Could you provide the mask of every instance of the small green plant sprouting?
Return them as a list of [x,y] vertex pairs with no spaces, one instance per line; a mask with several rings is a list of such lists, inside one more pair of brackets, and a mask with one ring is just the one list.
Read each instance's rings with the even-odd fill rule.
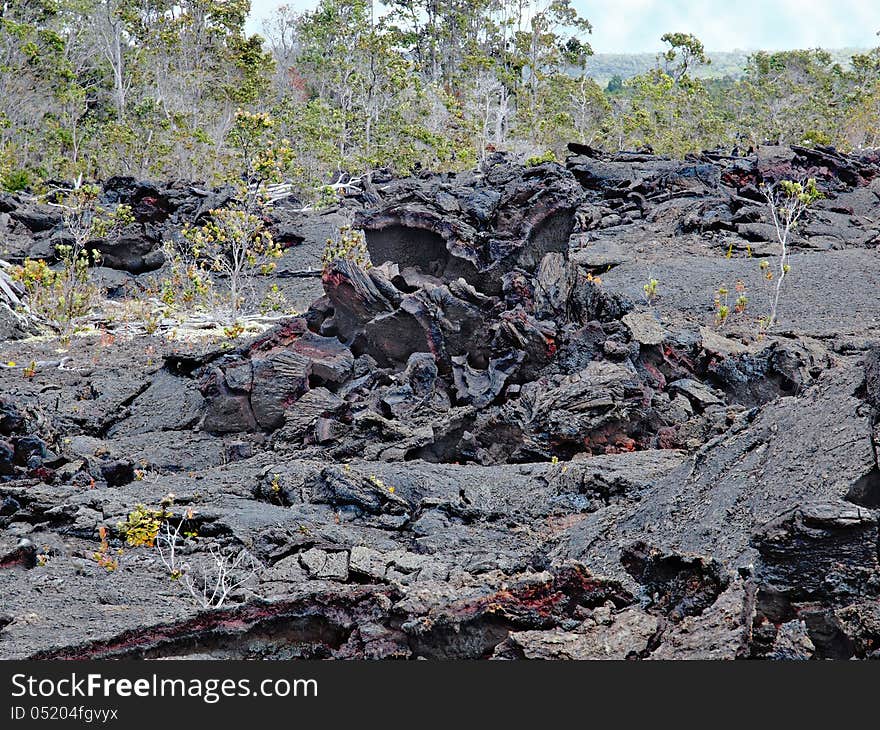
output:
[[649,278],[648,282],[643,285],[643,290],[646,300],[649,305],[654,303],[658,297],[659,281],[655,278]]
[[396,487],[387,485],[383,480],[374,474],[370,474],[367,478],[370,483],[374,486],[383,491],[386,491],[393,495],[396,491]]
[[244,333],[245,328],[239,321],[224,327],[223,331],[225,338],[232,340],[236,339]]
[[363,231],[346,226],[341,228],[336,239],[327,239],[322,256],[322,264],[325,271],[334,261],[341,259],[350,261],[367,270],[372,266]]
[[287,305],[287,300],[284,294],[280,289],[278,285],[273,283],[266,292],[260,307],[261,314],[267,315],[271,313],[278,313],[283,312]]
[[[112,572],[118,569],[119,565],[118,558],[111,553],[107,528],[100,525],[98,532],[99,532],[100,544],[99,549],[93,553],[93,557],[97,564],[108,572]],[[120,548],[116,555],[121,555],[122,551]]]
[[726,284],[719,287],[715,293],[714,299],[715,319],[716,326],[720,327],[724,325],[732,314],[741,314],[745,311],[748,304],[745,283],[740,280],[735,283],[734,299],[731,301],[732,294]]
[[161,317],[157,314],[153,312],[144,312],[143,317],[143,321],[145,332],[149,335],[155,334],[158,330],[161,323]]
[[270,501],[274,500],[279,504],[284,505],[286,497],[284,490],[283,480],[281,475],[277,473],[273,473],[269,482],[267,496]]

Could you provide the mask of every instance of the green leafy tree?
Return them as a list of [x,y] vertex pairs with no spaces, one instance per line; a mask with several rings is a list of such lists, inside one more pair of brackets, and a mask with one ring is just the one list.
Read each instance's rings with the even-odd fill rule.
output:
[[[417,163],[434,156],[433,139],[425,124],[426,92],[412,62],[400,53],[394,42],[397,36],[389,30],[384,20],[377,19],[373,5],[363,0],[322,0],[317,9],[302,16],[298,28],[299,53],[296,59],[296,71],[304,79],[310,102],[319,98],[330,111],[327,120],[333,131],[336,144],[335,170],[367,175],[378,167],[389,166],[400,172],[410,171]],[[326,130],[309,125],[300,128],[324,136]],[[308,147],[316,140],[304,138],[301,145]],[[323,107],[313,104],[312,111]]]
[[689,75],[689,71],[699,66],[711,64],[711,60],[707,56],[702,42],[694,34],[678,33],[666,33],[661,38],[662,42],[666,43],[669,47],[661,56],[664,63],[664,69],[667,75],[671,76],[677,83]]
[[622,145],[634,147],[650,147],[656,152],[680,156],[725,142],[725,126],[723,116],[703,81],[688,74],[693,68],[707,62],[702,43],[692,35],[678,34],[664,34],[663,39],[669,46],[668,50],[658,58],[658,66],[625,82],[628,103],[618,108],[618,113],[609,135],[616,136]]
[[77,80],[74,66],[68,57],[61,14],[62,5],[48,0],[29,2],[14,0],[4,4],[0,19],[0,154],[13,162],[7,163],[11,168],[46,170],[58,161],[57,151],[65,130],[65,115],[70,112],[70,105],[78,95]]
[[773,52],[758,52],[749,58],[745,79],[737,87],[741,112],[737,115],[740,131],[746,135],[752,144],[759,144],[769,141],[784,143],[824,142],[829,143],[841,139],[848,108],[846,89],[850,81],[847,72],[833,60],[830,54],[821,50]]
[[611,94],[615,94],[623,91],[624,87],[623,79],[620,75],[614,74],[609,80],[605,89],[606,93]]

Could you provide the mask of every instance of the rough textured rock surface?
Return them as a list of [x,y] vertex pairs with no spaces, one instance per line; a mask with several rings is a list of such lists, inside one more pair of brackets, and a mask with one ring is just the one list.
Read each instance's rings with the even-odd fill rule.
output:
[[[632,152],[609,156],[574,144],[567,163],[522,167],[498,155],[480,172],[377,181],[377,196],[351,195],[332,211],[303,213],[282,202],[271,213],[273,232],[287,247],[277,275],[305,311],[257,337],[222,343],[75,336],[60,358],[55,343],[31,337],[9,318],[9,293],[0,304],[0,542],[0,657],[741,659],[876,658],[880,649],[878,522],[880,515],[880,301],[878,160],[819,148],[763,148],[750,158],[708,154],[681,162]],[[120,527],[139,503],[156,510],[167,494],[198,536],[186,550],[193,563],[209,558],[209,549],[248,554],[258,569],[218,608],[203,608],[168,574],[154,548],[126,546]],[[105,255],[105,277],[136,289],[155,267],[162,235],[228,201],[228,192],[119,179],[106,183],[105,198],[132,204],[137,222]],[[815,175],[825,195],[798,229],[775,328],[762,334],[755,323],[769,307],[760,263],[779,253],[758,184]],[[9,260],[51,250],[58,216],[22,197],[1,196],[0,234]],[[371,263],[340,259],[321,269],[322,243],[351,217],[364,232]],[[718,323],[715,301],[720,289],[746,293],[749,306]]]

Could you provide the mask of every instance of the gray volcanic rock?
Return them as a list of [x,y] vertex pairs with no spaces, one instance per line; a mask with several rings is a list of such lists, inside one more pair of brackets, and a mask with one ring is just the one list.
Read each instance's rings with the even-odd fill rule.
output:
[[364,230],[371,258],[376,265],[390,260],[402,268],[413,267],[428,275],[449,279],[461,278],[487,291],[497,294],[501,273],[515,266],[534,271],[547,252],[567,252],[568,238],[574,227],[574,213],[584,196],[574,177],[563,167],[554,163],[523,169],[512,166],[500,155],[496,155],[481,174],[465,173],[452,177],[438,175],[413,181],[395,181],[383,193],[385,205],[381,210],[365,212],[356,219],[355,225]]
[[[60,354],[56,343],[34,338],[0,342],[0,595],[0,655],[4,658],[369,658],[738,659],[876,658],[880,641],[878,529],[880,502],[880,312],[875,220],[880,198],[878,159],[821,148],[764,148],[747,157],[708,153],[681,162],[640,153],[605,154],[576,144],[567,163],[525,167],[496,154],[481,171],[376,181],[376,191],[355,191],[330,211],[302,211],[295,200],[280,201],[266,216],[285,249],[277,281],[309,310],[239,342],[175,342],[76,335]],[[133,204],[137,224],[117,261],[129,269],[144,267],[153,241],[229,201],[230,192],[117,178],[105,184],[105,200]],[[155,548],[129,545],[127,524],[146,509],[195,535],[182,549],[190,565],[215,571],[217,553],[244,566],[224,605],[204,609],[166,570]],[[759,264],[779,255],[757,184],[813,175],[827,197],[809,211],[795,239],[775,327],[761,329],[771,294]],[[31,200],[0,195],[0,228],[16,258],[51,244],[58,222]],[[323,245],[353,218],[364,229],[371,261],[321,261]],[[720,322],[715,299],[746,296],[746,306]],[[142,275],[125,275],[113,286],[121,297]],[[653,278],[659,284],[648,302],[644,287]]]
[[[880,269],[877,250],[849,249],[822,253],[793,253],[790,258],[791,269],[779,308],[779,330],[819,338],[863,332],[875,325],[878,312],[875,301],[861,295],[864,290],[880,286]],[[653,250],[658,256],[650,265],[651,276],[659,281],[659,294],[654,307],[663,323],[674,317],[686,316],[708,324],[712,319],[714,296],[720,286],[733,287],[738,280],[744,282],[747,295],[759,313],[770,295],[763,283],[758,262],[753,258],[726,259],[722,256],[691,256],[669,255],[658,245]],[[635,299],[642,296],[641,288],[648,278],[645,262],[623,263],[602,275],[602,281],[607,290]]]

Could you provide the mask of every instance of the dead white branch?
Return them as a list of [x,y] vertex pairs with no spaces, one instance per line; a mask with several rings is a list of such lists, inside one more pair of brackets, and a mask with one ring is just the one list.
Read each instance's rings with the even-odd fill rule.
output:
[[206,554],[202,554],[195,568],[189,561],[181,559],[181,549],[192,541],[182,531],[186,519],[181,519],[173,528],[170,521],[165,521],[156,539],[156,548],[160,558],[172,579],[181,583],[197,603],[203,608],[219,608],[224,604],[230,594],[258,573],[259,565],[253,556],[244,548],[236,553],[226,553],[215,543],[210,545]]

